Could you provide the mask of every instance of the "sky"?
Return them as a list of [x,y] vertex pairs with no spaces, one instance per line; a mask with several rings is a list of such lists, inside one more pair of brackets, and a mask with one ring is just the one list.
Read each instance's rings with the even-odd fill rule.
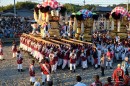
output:
[[[93,4],[106,5],[118,4],[123,3],[125,4],[128,3],[128,0],[85,0],[85,2],[85,4]],[[59,2],[63,4],[66,3],[71,3],[76,4],[83,5],[83,2],[84,0],[56,0]],[[0,0],[0,6],[5,6],[11,4],[15,3],[14,2],[14,0]],[[16,2],[19,1],[29,1],[41,3],[43,0],[15,0]],[[130,2],[130,0],[129,0],[129,4]]]

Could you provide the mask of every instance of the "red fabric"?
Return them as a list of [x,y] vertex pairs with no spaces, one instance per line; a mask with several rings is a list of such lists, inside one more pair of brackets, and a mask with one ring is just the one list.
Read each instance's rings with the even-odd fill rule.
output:
[[17,64],[22,64],[23,58],[19,58],[21,59],[17,60]]
[[114,84],[112,83],[106,83],[108,84],[104,84],[104,86],[114,86]]
[[119,82],[119,77],[120,75],[123,79],[124,75],[124,71],[120,68],[116,68],[118,69],[115,69],[112,76],[115,81],[115,82]]
[[[43,74],[48,75],[51,69],[51,66],[47,63],[45,64],[47,69],[49,70],[47,71],[43,65],[44,64],[40,64],[41,70],[43,73]],[[48,71],[49,71],[49,72],[48,73]]]
[[55,60],[54,59],[50,61],[50,65],[55,65]]
[[58,61],[58,57],[57,56],[53,58],[55,59],[53,60]]
[[15,45],[14,48],[12,50],[13,52],[17,52],[17,47]]
[[116,82],[114,86],[125,86],[123,82]]
[[68,60],[69,60],[69,53],[66,54],[66,56],[65,54],[63,59]]
[[0,55],[3,55],[3,50],[1,49]]
[[70,58],[70,63],[74,64],[75,62],[76,64],[76,59],[74,59]]
[[109,57],[111,57],[111,52],[107,52],[106,56],[107,55]]
[[118,14],[119,13],[124,16],[127,16],[128,15],[128,11],[123,7],[118,6],[116,7],[112,10],[111,14],[115,12]]
[[90,56],[90,50],[89,48],[86,52],[86,56]]
[[130,86],[130,77],[126,75],[124,77],[124,82],[125,86]]
[[43,5],[44,7],[49,6],[52,8],[57,8],[59,5],[57,1],[55,0],[45,0],[47,1],[43,2]]
[[96,57],[94,60],[94,64],[97,64],[98,63],[98,59]]
[[93,84],[93,82],[90,86],[96,86],[96,85],[98,86],[102,86],[102,82],[98,81],[96,81],[95,80],[94,85]]
[[81,56],[82,61],[86,61],[87,58],[85,56]]
[[35,72],[36,71],[32,70],[32,66],[34,65],[30,65],[29,70],[30,77],[31,76],[35,76]]

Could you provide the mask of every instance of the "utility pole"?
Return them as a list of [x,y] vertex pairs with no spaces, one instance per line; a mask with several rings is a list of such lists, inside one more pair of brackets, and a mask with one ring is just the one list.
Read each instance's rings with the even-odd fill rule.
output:
[[85,2],[86,4],[85,0],[83,2],[85,7]]
[[129,0],[127,2],[127,11],[130,11],[128,10],[129,8]]
[[16,15],[16,11],[15,0],[14,1],[14,15],[15,13],[14,18]]

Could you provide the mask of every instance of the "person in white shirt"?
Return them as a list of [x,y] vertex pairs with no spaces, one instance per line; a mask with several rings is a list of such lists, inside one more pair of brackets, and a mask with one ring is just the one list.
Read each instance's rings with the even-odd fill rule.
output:
[[77,82],[78,83],[73,86],[88,86],[83,83],[81,83],[82,78],[79,76],[76,77]]

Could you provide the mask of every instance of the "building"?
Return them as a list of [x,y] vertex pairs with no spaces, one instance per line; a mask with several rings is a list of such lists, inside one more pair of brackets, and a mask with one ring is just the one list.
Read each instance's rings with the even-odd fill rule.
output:
[[103,7],[99,6],[97,7],[92,11],[100,14],[110,13],[112,10],[112,8],[110,7]]

